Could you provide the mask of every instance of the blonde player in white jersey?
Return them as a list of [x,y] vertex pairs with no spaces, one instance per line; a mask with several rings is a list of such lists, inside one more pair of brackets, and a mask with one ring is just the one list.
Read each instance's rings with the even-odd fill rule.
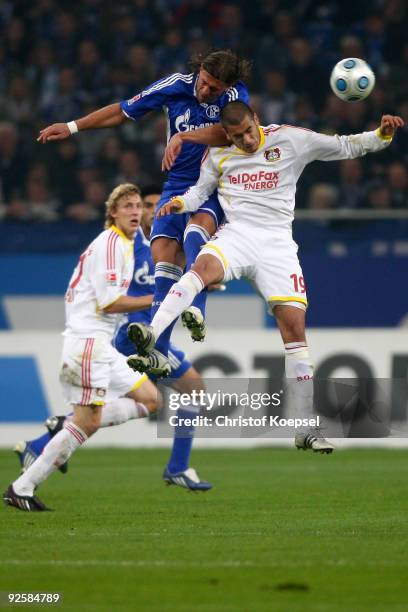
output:
[[[329,136],[286,125],[260,126],[257,117],[247,105],[241,102],[231,102],[221,112],[221,122],[232,145],[209,149],[204,157],[198,182],[181,197],[174,198],[159,211],[159,216],[196,210],[216,188],[227,222],[202,249],[193,267],[172,288],[148,328],[136,323],[130,326],[129,336],[135,343],[142,357],[133,356],[127,360],[130,365],[148,371],[150,354],[157,338],[167,326],[187,308],[196,295],[209,284],[244,277],[253,282],[275,316],[285,347],[285,373],[290,382],[296,415],[313,420],[313,368],[309,356],[305,333],[305,312],[307,305],[306,286],[297,254],[298,248],[292,237],[292,224],[294,213],[296,184],[306,164],[316,160],[328,161],[360,157],[369,152],[381,151],[391,142],[395,129],[404,125],[401,117],[383,116],[378,130],[349,136]],[[296,447],[330,453],[334,447],[321,436],[320,432],[310,429],[296,436]]]
[[82,254],[70,280],[66,295],[66,322],[60,376],[65,402],[73,407],[73,417],[65,422],[64,428],[51,439],[38,459],[8,488],[3,497],[6,504],[28,511],[41,511],[49,509],[34,495],[35,488],[70,458],[73,452],[102,426],[116,425],[131,419],[145,417],[156,411],[160,400],[157,389],[145,374],[136,373],[126,364],[126,358],[111,345],[119,314],[143,310],[151,305],[153,295],[134,297],[125,295],[133,273],[134,264],[133,251],[133,237],[140,224],[143,206],[139,188],[132,184],[121,184],[113,190],[106,203],[105,229]]

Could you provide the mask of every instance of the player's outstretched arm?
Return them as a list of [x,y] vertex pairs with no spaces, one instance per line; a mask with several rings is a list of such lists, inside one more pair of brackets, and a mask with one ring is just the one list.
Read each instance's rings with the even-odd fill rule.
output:
[[339,136],[330,136],[314,132],[297,129],[295,137],[297,150],[305,163],[308,163],[314,160],[329,161],[336,161],[344,159],[351,159],[364,156],[368,153],[373,153],[381,151],[385,148],[390,145],[396,130],[404,125],[403,119],[399,116],[385,115],[381,119],[380,125],[376,130],[355,134]]
[[67,123],[56,123],[49,126],[40,131],[37,141],[43,144],[49,141],[66,139],[77,131],[81,130],[114,127],[120,124],[127,119],[122,111],[119,103],[115,103],[97,110],[77,120]]
[[162,161],[162,171],[169,171],[174,164],[181,151],[184,142],[189,142],[198,144],[202,144],[210,146],[226,146],[230,144],[230,142],[221,124],[216,124],[212,126],[174,134],[167,144]]

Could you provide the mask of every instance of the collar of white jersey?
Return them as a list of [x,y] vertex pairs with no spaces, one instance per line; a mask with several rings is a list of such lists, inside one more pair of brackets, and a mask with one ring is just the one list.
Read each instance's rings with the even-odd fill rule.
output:
[[131,243],[133,241],[129,239],[118,227],[113,224],[108,228],[116,233],[126,241]]
[[235,147],[240,154],[247,155],[253,155],[256,153],[264,146],[265,142],[265,135],[262,126],[258,126],[258,128],[260,136],[260,141],[256,151],[253,152],[255,153],[248,153],[235,145]]

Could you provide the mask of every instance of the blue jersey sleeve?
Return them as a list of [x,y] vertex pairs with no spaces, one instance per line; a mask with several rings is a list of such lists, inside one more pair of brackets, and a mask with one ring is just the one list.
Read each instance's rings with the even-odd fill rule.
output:
[[133,120],[137,120],[150,111],[161,110],[163,106],[166,106],[170,98],[177,95],[180,91],[184,84],[192,80],[193,75],[185,75],[176,73],[153,83],[140,93],[128,100],[121,101],[120,105],[125,115]]
[[221,109],[230,102],[239,100],[249,105],[249,94],[247,89],[245,85],[242,81],[240,81],[233,86],[229,87],[225,92],[221,100]]

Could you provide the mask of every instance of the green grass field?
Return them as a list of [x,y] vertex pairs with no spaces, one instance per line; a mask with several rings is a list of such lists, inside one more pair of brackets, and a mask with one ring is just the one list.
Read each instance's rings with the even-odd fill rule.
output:
[[[407,608],[408,554],[407,547],[408,525],[408,457],[405,451],[355,450],[324,456],[287,449],[263,449],[240,451],[195,451],[193,465],[217,486],[208,493],[191,493],[176,487],[165,487],[160,477],[168,452],[160,450],[82,450],[72,459],[68,475],[55,474],[41,489],[40,497],[57,511],[52,513],[28,514],[4,506],[0,511],[0,592],[63,592],[65,610],[177,612],[295,611],[405,612]],[[3,490],[16,473],[17,464],[12,452],[0,452],[0,477]]]

